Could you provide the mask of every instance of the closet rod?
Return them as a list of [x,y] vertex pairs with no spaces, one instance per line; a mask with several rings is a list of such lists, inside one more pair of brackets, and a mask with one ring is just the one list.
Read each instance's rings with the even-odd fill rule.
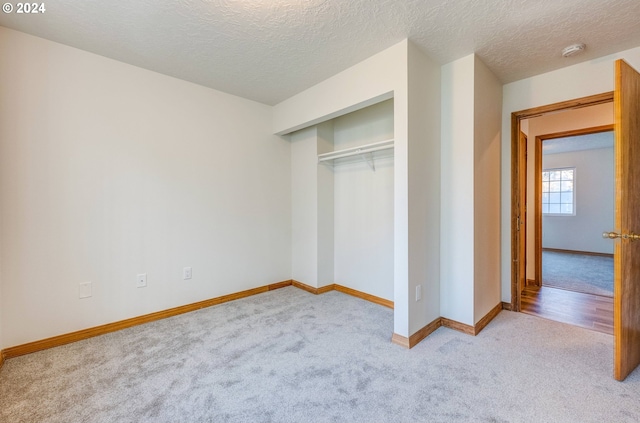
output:
[[388,140],[380,142],[362,146],[337,151],[318,155],[318,162],[322,162],[340,158],[348,157],[357,155],[361,155],[367,153],[394,148],[393,140]]

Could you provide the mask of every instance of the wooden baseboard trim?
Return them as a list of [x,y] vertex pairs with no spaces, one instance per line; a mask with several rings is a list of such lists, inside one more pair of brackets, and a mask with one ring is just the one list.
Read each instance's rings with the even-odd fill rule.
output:
[[474,326],[467,325],[460,322],[442,317],[442,326],[464,333],[468,335],[475,336],[475,330]]
[[502,310],[502,303],[500,302],[492,309],[481,319],[475,324],[474,329],[474,335],[476,335],[482,331]]
[[251,296],[292,285],[292,280],[289,280],[231,294],[148,314],[103,325],[24,344],[8,348],[3,351],[3,359],[8,359],[55,347],[128,328],[197,310],[208,307]]
[[394,302],[383,298],[372,295],[350,288],[335,284],[334,287],[335,290],[367,301],[393,309],[394,307]]
[[416,332],[408,338],[401,335],[395,333],[392,335],[391,342],[401,346],[408,349],[412,348],[436,330],[442,326],[442,318],[438,318],[433,321],[422,328]]
[[286,280],[288,281],[283,281],[281,282],[268,285],[269,291],[275,290],[290,286],[292,285],[292,280]]
[[391,342],[407,349],[410,349],[411,347],[410,343],[409,338],[393,333],[392,335]]
[[558,249],[550,248],[544,248],[541,250],[545,251],[562,253],[573,254],[587,255],[598,256],[613,258],[614,254],[583,251],[573,250]]
[[393,333],[391,341],[396,344],[409,349],[416,345],[437,329],[442,326],[470,335],[475,336],[481,331],[508,305],[510,310],[511,304],[500,302],[473,326],[467,325],[448,318],[440,317],[427,325],[409,337],[409,338]]
[[[294,280],[287,280],[281,282],[218,297],[145,315],[57,336],[12,347],[0,351],[0,370],[5,360],[101,335],[127,328],[182,314],[231,301],[290,286],[298,288],[317,295],[334,290],[393,309],[395,303],[391,301],[336,284],[315,288]],[[408,338],[394,333],[391,342],[409,349],[412,348],[441,326],[447,327],[471,335],[476,335],[503,309],[511,310],[511,303],[499,303],[473,327],[453,320],[441,317],[436,319],[419,330]]]
[[512,303],[502,302],[502,308],[503,310],[512,311]]
[[335,290],[335,284],[330,284],[316,289],[316,292],[318,295]]
[[526,279],[525,285],[526,287],[533,286],[539,286],[539,284],[537,280],[535,279]]
[[473,326],[469,325],[453,320],[446,318],[442,317],[442,326],[473,336],[475,336],[481,332],[503,309],[505,303],[500,302],[493,308]]
[[393,309],[394,305],[393,301],[388,300],[347,287],[336,284],[332,284],[317,288],[311,286],[295,280],[291,280],[291,285],[298,288],[313,294],[318,295],[334,290],[349,295],[374,303]]
[[231,301],[290,286],[294,286],[317,295],[335,290],[379,304],[393,308],[393,302],[348,288],[333,284],[318,288],[315,288],[292,279],[276,283],[214,298],[145,315],[94,327],[16,346],[0,351],[0,369],[4,360],[86,339],[131,327],[182,314]]
[[313,294],[317,295],[334,290],[334,286],[333,284],[318,288],[316,288],[298,281],[292,279],[291,284],[295,287],[301,289]]
[[416,345],[436,330],[442,326],[442,318],[438,318],[433,321],[425,326],[409,337],[409,349]]

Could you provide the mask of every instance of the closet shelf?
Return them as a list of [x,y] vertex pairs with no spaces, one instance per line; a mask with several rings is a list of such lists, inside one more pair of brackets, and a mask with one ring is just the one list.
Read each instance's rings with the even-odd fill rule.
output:
[[368,164],[374,170],[373,164],[369,163],[364,156],[366,154],[381,150],[392,149],[394,148],[394,139],[378,142],[377,142],[356,147],[344,149],[318,155],[318,163],[329,162],[336,159],[360,155]]

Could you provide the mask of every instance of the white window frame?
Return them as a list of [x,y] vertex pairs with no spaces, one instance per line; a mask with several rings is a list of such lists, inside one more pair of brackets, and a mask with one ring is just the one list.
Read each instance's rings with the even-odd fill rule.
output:
[[[547,172],[569,170],[573,170],[573,175],[572,208],[572,213],[544,213],[544,203],[542,199],[545,193],[543,184],[541,190],[541,205],[542,215],[546,217],[569,217],[576,216],[576,189],[577,171],[576,167],[568,166],[563,167],[542,169],[542,173]],[[541,179],[542,179],[542,174],[540,175]],[[543,180],[540,182],[544,182]]]

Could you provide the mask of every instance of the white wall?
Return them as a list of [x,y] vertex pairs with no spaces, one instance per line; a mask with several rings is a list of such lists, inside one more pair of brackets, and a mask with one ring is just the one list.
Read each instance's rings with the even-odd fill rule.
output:
[[500,302],[500,266],[499,262],[500,240],[500,190],[500,128],[502,93],[502,85],[481,60],[476,55],[470,55],[442,67],[442,141],[441,274],[441,316],[469,325],[474,325]]
[[[318,208],[318,279],[317,286],[320,287],[335,283],[335,258],[334,249],[335,245],[334,234],[335,217],[334,208],[335,187],[334,186],[334,174],[331,168],[324,166],[320,166],[316,165],[317,176]],[[318,154],[333,151],[334,137],[334,127],[333,122],[328,122],[317,125],[318,130],[316,159]]]
[[640,47],[578,64],[558,70],[507,84],[503,88],[502,139],[502,181],[501,230],[502,301],[511,302],[511,138],[511,114],[515,112],[554,103],[612,91],[614,87],[614,61],[619,58],[623,58],[636,69],[640,69]]
[[474,136],[475,78],[474,74],[475,64],[474,54],[442,66],[442,140],[441,163],[442,169],[441,192],[441,287],[440,298],[441,316],[470,325],[474,324],[474,241]]
[[612,254],[614,243],[607,239],[602,239],[602,232],[614,230],[614,151],[612,147],[555,154],[543,155],[543,168],[575,167],[576,216],[543,216],[543,248],[549,248]]
[[[593,106],[560,112],[523,120],[526,126],[527,141],[527,196],[528,212],[526,218],[527,241],[526,272],[526,279],[535,280],[535,156],[535,147],[536,137],[551,134],[613,124],[614,120],[613,111],[613,102]],[[613,252],[613,242],[610,247]]]
[[333,123],[331,121],[297,131],[290,135],[291,144],[292,228],[292,279],[316,288],[334,283],[334,178],[332,170],[318,164],[318,154],[333,151]]
[[[0,27],[0,93],[0,261],[2,265],[2,347],[7,347],[288,279],[291,275],[290,144],[272,134],[272,108],[219,92]],[[79,282],[93,282],[93,297],[78,300]],[[148,287],[136,288],[136,273],[148,274]],[[193,280],[182,281],[182,267],[193,266]]]
[[291,279],[316,287],[318,282],[318,229],[317,225],[318,217],[317,166],[317,127],[311,127],[294,133],[290,135],[291,147],[291,195],[292,201],[291,205],[292,247],[292,270]]
[[[393,301],[393,170],[393,155],[381,152],[374,155],[375,172],[371,170],[367,164],[358,157],[336,160],[333,169],[334,174],[335,246],[335,283]],[[338,150],[375,142],[393,139],[393,100],[388,100],[383,102],[334,119],[334,148]],[[321,168],[331,168],[321,164]]]
[[500,161],[502,94],[502,85],[496,77],[477,56],[475,56],[474,105],[474,266],[474,325],[501,302],[500,277]]
[[[406,153],[408,186],[408,293],[409,313],[410,318],[409,333],[413,334],[429,323],[440,317],[440,213],[441,193],[440,189],[441,167],[440,162],[441,140],[441,67],[412,44],[408,45],[408,148]],[[422,300],[416,300],[416,288],[420,284],[422,288]]]

